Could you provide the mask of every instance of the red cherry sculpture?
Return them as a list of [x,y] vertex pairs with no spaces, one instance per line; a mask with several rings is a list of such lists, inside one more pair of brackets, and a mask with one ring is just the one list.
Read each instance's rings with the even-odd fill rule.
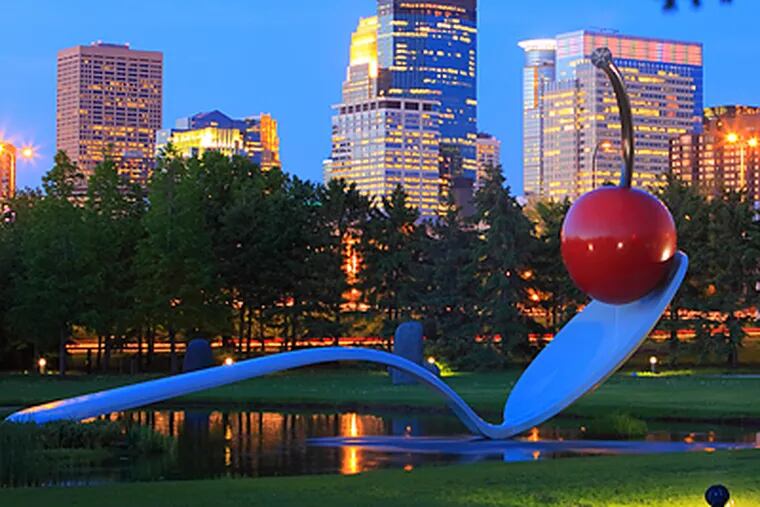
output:
[[572,206],[565,219],[562,230],[561,249],[563,260],[574,283],[583,291],[595,299],[612,304],[625,304],[641,298],[659,285],[668,274],[676,251],[676,233],[674,221],[669,211],[658,199],[646,192],[637,189],[616,187],[603,187],[584,195]]
[[657,287],[669,273],[677,248],[675,224],[670,213],[661,201],[647,192],[631,188],[633,168],[633,125],[629,102],[620,72],[612,61],[611,53],[606,47],[592,53],[592,62],[609,76],[616,94],[621,118],[625,166],[619,187],[603,187],[585,194],[574,203],[564,221],[561,234],[561,252],[566,267],[574,283],[583,291],[595,299],[610,304],[625,304],[639,299]]

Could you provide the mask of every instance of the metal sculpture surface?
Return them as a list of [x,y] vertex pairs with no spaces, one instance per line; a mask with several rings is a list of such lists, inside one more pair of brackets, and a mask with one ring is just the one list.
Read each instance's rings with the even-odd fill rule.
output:
[[617,97],[622,124],[622,148],[625,165],[620,187],[606,187],[589,192],[573,205],[563,226],[562,236],[563,258],[574,281],[595,299],[568,323],[526,369],[507,399],[502,424],[490,424],[475,413],[455,391],[425,368],[392,354],[368,349],[335,347],[278,354],[54,402],[26,409],[11,415],[8,421],[44,423],[62,419],[79,420],[159,402],[171,398],[285,370],[322,363],[340,361],[363,361],[381,364],[404,372],[441,395],[459,418],[473,434],[493,439],[513,437],[551,418],[606,380],[631,356],[646,338],[682,283],[688,266],[687,255],[676,251],[672,217],[662,203],[648,193],[630,188],[634,161],[632,116],[621,74],[614,64],[609,50],[602,48],[593,52],[592,62],[609,76]]

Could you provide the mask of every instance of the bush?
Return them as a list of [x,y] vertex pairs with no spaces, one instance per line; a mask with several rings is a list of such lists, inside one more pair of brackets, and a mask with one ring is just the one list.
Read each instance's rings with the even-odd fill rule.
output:
[[52,473],[66,466],[78,465],[97,462],[114,454],[128,454],[138,456],[152,455],[173,452],[175,445],[175,440],[146,427],[138,425],[126,425],[116,422],[101,420],[84,423],[70,421],[60,421],[42,425],[28,424],[0,423],[0,486],[24,486],[40,484]]
[[585,435],[590,438],[636,439],[645,437],[648,432],[648,427],[646,422],[628,414],[620,413],[614,413],[594,419],[587,427]]
[[126,426],[117,422],[97,420],[92,422],[82,423],[71,421],[59,421],[42,425],[5,423],[0,424],[0,454],[10,459],[14,455],[26,451],[41,451],[65,449],[101,449],[138,454],[153,454],[166,452],[172,449],[175,440],[143,426],[135,425]]

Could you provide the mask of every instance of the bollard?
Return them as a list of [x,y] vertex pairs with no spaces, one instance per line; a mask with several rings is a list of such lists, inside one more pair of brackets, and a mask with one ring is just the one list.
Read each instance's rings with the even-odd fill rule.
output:
[[730,494],[728,490],[725,486],[718,484],[719,485],[714,485],[708,488],[705,494],[705,499],[711,507],[725,507],[730,499]]

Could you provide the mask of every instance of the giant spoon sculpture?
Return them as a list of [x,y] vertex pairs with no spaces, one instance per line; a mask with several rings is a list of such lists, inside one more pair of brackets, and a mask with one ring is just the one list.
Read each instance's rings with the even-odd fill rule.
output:
[[562,255],[573,281],[594,299],[566,325],[528,367],[509,395],[504,410],[504,420],[500,425],[486,422],[448,385],[422,367],[392,354],[368,349],[335,347],[279,354],[53,402],[19,411],[8,417],[8,421],[43,423],[60,419],[79,420],[159,402],[171,398],[289,369],[335,361],[365,361],[390,366],[406,372],[441,395],[459,418],[472,433],[486,438],[501,439],[513,437],[549,419],[603,382],[631,356],[650,332],[683,281],[688,263],[686,255],[676,251],[676,235],[672,216],[660,201],[646,192],[631,188],[634,160],[633,126],[630,105],[622,77],[606,47],[593,52],[592,63],[607,74],[616,94],[622,125],[622,148],[624,165],[620,186],[599,188],[582,196],[569,211],[562,229]]

